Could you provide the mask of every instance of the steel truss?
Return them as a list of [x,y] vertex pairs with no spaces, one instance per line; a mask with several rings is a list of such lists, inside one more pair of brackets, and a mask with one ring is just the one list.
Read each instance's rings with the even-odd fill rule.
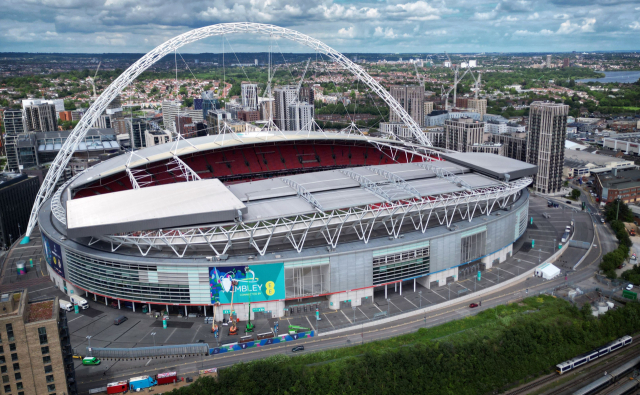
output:
[[226,254],[233,245],[248,245],[254,248],[258,254],[264,255],[273,239],[287,240],[297,252],[301,252],[310,234],[320,234],[329,248],[335,248],[344,229],[352,229],[359,239],[365,243],[369,241],[374,227],[381,223],[388,236],[398,238],[404,222],[408,219],[415,231],[425,232],[431,219],[435,219],[438,225],[451,226],[455,215],[459,215],[460,219],[471,221],[477,213],[488,216],[495,207],[504,208],[511,200],[515,201],[520,192],[533,182],[531,178],[525,178],[495,186],[422,197],[328,211],[321,211],[289,218],[280,218],[247,223],[240,222],[211,226],[143,231],[101,236],[101,241],[109,243],[112,253],[122,246],[137,248],[142,256],[146,256],[152,249],[158,250],[168,246],[179,257],[183,257],[189,248],[209,247],[217,257]]
[[370,89],[384,100],[392,112],[395,112],[403,123],[408,126],[416,141],[425,146],[431,146],[430,142],[422,132],[419,126],[398,102],[391,95],[388,91],[362,68],[337,51],[318,40],[293,30],[272,25],[246,22],[239,23],[224,23],[195,29],[173,38],[158,46],[141,58],[128,68],[109,85],[91,106],[68,137],[51,165],[38,193],[32,209],[24,240],[27,241],[37,222],[37,218],[40,207],[53,193],[57,182],[67,166],[69,161],[78,145],[85,137],[89,129],[106,109],[109,103],[149,67],[167,55],[183,46],[207,37],[238,33],[254,33],[266,35],[272,38],[284,38],[309,47],[325,55],[349,71],[366,84]]

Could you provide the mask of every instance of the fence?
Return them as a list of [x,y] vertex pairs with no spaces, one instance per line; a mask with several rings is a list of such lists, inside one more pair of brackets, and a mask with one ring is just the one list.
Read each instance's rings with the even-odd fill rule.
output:
[[198,343],[192,344],[168,346],[147,347],[133,348],[91,348],[87,347],[88,355],[94,357],[105,359],[139,359],[175,357],[202,355],[209,355],[209,345],[205,343]]

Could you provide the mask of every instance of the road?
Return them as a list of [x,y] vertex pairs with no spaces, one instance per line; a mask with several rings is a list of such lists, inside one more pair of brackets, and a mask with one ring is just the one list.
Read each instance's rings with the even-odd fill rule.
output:
[[[402,321],[393,321],[374,327],[364,328],[355,326],[352,330],[330,335],[304,339],[299,341],[264,347],[260,347],[211,356],[174,359],[153,359],[146,361],[105,361],[102,366],[94,367],[77,366],[78,387],[81,393],[86,393],[89,389],[103,386],[107,383],[141,374],[154,374],[167,371],[176,371],[182,376],[195,374],[199,369],[212,367],[223,368],[234,364],[263,358],[278,354],[291,355],[291,347],[304,344],[306,352],[346,346],[387,338],[413,332],[422,327],[432,327],[453,320],[459,319],[508,302],[508,301],[548,290],[563,285],[565,277],[543,282],[537,278],[528,277],[527,279],[482,297],[482,306],[471,310],[466,301],[422,315],[418,315]],[[595,243],[582,263],[569,277],[569,281],[575,284],[589,282],[600,261],[602,254],[617,248],[616,238],[608,227],[600,223],[596,210],[589,214],[595,229]],[[571,210],[564,209],[563,215],[571,215]],[[582,237],[589,237],[588,233]]]

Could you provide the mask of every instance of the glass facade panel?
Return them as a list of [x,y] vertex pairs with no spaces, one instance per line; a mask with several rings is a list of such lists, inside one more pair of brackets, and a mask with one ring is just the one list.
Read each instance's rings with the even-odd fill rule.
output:
[[464,263],[472,261],[485,255],[486,253],[486,230],[478,233],[461,238],[461,258],[460,263]]
[[285,282],[286,298],[292,298],[317,295],[329,292],[330,270],[330,264],[321,265],[285,267]]
[[424,247],[418,249],[394,253],[389,255],[377,256],[373,257],[373,284],[377,285],[389,282],[426,275],[430,272],[430,247]]

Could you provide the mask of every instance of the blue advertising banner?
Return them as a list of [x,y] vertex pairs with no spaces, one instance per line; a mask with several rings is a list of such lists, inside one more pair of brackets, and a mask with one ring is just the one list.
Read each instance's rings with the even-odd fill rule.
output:
[[222,304],[230,304],[233,296],[233,303],[261,302],[275,300],[285,299],[284,268],[282,262],[275,264],[271,264],[253,265],[249,267],[241,266],[210,267],[209,280],[210,278],[210,287],[211,303],[219,302]]
[[42,234],[44,254],[48,265],[59,275],[63,278],[65,278],[61,248],[59,245],[51,240],[43,234]]

